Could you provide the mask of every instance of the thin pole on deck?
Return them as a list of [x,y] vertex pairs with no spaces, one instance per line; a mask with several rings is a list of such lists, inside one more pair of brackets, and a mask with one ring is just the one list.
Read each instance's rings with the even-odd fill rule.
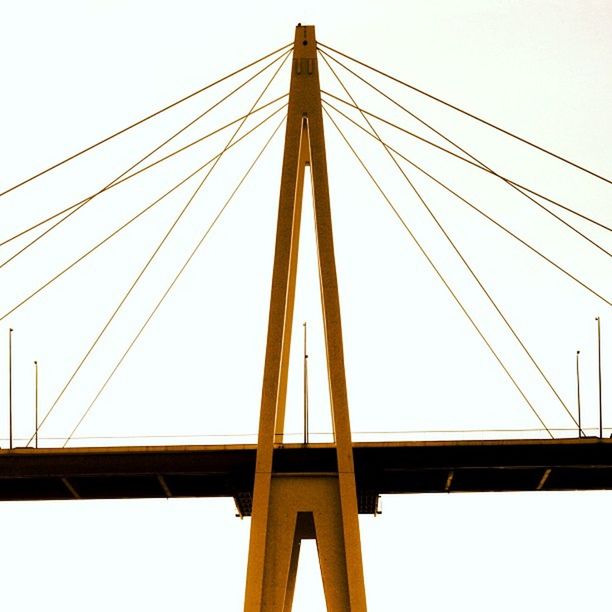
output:
[[304,332],[303,337],[303,369],[304,391],[304,444],[308,444],[308,368],[307,361],[308,357],[307,350],[307,323],[303,322],[303,328]]
[[600,317],[596,317],[597,325],[598,354],[598,383],[599,391],[599,437],[603,439],[603,422],[602,399],[602,380],[601,357],[601,332]]
[[9,447],[12,451],[13,445],[13,421],[12,398],[12,337],[13,329],[9,328],[8,348],[9,356]]
[[581,416],[581,409],[580,386],[580,379],[579,360],[580,350],[577,350],[576,355],[576,370],[577,392],[577,397],[578,419],[578,430],[579,438],[582,437]]
[[38,414],[38,389],[39,389],[38,385],[39,381],[38,374],[39,374],[38,369],[38,362],[34,360],[35,372],[35,448],[38,448],[38,425],[39,421]]

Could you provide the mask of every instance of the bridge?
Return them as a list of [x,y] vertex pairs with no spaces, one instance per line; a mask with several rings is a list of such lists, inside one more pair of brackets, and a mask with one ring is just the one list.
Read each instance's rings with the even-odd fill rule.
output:
[[[556,439],[555,433],[530,400],[417,240],[417,245],[521,396],[549,439],[533,440],[350,442],[358,512],[377,514],[379,495],[397,493],[489,491],[583,490],[609,489],[612,476],[610,440],[604,438],[604,425],[600,418],[598,437],[587,437],[578,413],[570,410],[451,240],[452,246],[561,405],[576,438]],[[204,497],[233,496],[239,516],[252,515],[258,445],[78,448],[67,446],[132,346],[132,342],[64,442],[64,448],[32,448],[40,430],[90,353],[90,349],[37,427],[24,448],[14,448],[11,423],[9,449],[0,450],[0,500]],[[271,424],[275,442],[270,457],[272,474],[293,479],[315,474],[332,475],[343,474],[338,457],[339,442],[310,443],[306,426],[304,443],[286,443],[276,414]],[[359,112],[364,122],[357,127],[378,141],[404,176],[400,160],[413,163],[381,138],[371,122],[375,120],[413,136],[409,131],[358,105],[345,87],[345,98],[322,89],[324,106],[333,127],[340,118],[358,124],[337,105],[341,103]],[[593,225],[605,225],[493,170],[460,148],[465,157],[429,140],[429,144],[456,157],[505,183],[540,208],[552,212],[541,201],[579,216]],[[302,40],[315,49],[314,32],[298,26],[295,45],[284,47],[270,55],[282,61],[293,51],[293,74],[298,76],[318,74],[316,55],[299,57]],[[136,168],[137,164],[98,192],[8,238],[3,245],[47,223],[60,224],[99,195],[117,185]],[[611,305],[606,292],[581,279],[538,251],[533,245],[517,240],[607,306]],[[328,46],[318,46],[324,60],[335,75],[331,62],[351,72],[344,62],[354,61]],[[310,157],[315,144],[307,154],[299,148],[304,141],[287,139],[284,154],[300,154],[304,167],[315,165]],[[257,108],[263,93],[247,114],[228,125],[243,125],[253,114],[285,99],[285,95]],[[564,220],[563,224],[592,244],[594,248],[607,253],[604,246]],[[293,305],[283,307],[284,326],[270,325],[270,330],[291,328]],[[558,155],[556,159],[605,182],[606,178]],[[392,209],[394,205],[352,147],[351,149]],[[5,320],[37,294],[36,290],[3,315]],[[287,362],[278,372],[283,385],[287,385]],[[233,136],[211,166],[233,145]],[[29,179],[3,192],[3,196],[28,183]],[[39,238],[6,259],[7,264]],[[412,231],[398,213],[398,217],[412,238]],[[333,336],[338,332],[326,329],[328,343]],[[275,400],[275,411],[279,409],[284,400]],[[135,336],[137,341],[151,316]],[[335,360],[328,365],[332,379]],[[285,281],[289,286],[296,281],[289,276]],[[352,604],[351,608],[360,609],[366,604]],[[279,223],[278,238],[285,239]],[[285,107],[278,104],[272,116]],[[165,292],[150,316],[166,297]],[[299,97],[292,86],[294,102]],[[57,168],[59,164],[30,179]],[[415,193],[428,208],[416,188]],[[200,242],[185,264],[189,263]],[[117,233],[113,232],[100,246]]]
[[[421,493],[540,491],[570,491],[612,489],[611,440],[594,438],[553,440],[514,440],[358,443],[352,445],[360,513],[377,514],[379,495]],[[0,454],[0,500],[43,500],[214,497],[233,497],[240,516],[250,516],[254,479],[256,445],[89,447],[2,450]],[[283,444],[274,452],[275,471],[291,473],[325,472],[332,473],[337,469],[333,443]]]

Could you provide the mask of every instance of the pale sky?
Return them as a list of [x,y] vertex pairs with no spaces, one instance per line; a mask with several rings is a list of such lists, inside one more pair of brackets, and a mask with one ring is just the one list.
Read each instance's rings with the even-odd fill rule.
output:
[[[307,3],[267,2],[208,6],[197,2],[70,2],[5,4],[0,9],[3,91],[0,121],[0,191],[56,161],[290,41],[297,22],[316,25],[319,40],[530,139],[605,176],[611,176],[612,10],[608,2],[368,2]],[[415,430],[530,429],[540,426],[329,124],[325,125],[354,440],[461,438],[457,433],[418,434]],[[282,150],[282,129],[194,260],[78,430],[70,445],[143,444],[188,443],[255,442]],[[381,518],[361,517],[366,586],[370,610],[588,609],[608,602],[607,519],[612,511],[612,493],[385,496]],[[10,610],[242,609],[250,521],[235,519],[232,499],[1,504],[0,603]],[[581,349],[584,425],[597,427],[596,315],[602,318],[605,424],[612,433],[611,308],[406,168],[570,408],[576,411],[575,353]],[[188,186],[0,324],[0,346],[14,327],[15,437],[29,439],[33,426],[33,360],[41,365],[41,414],[46,413],[108,316],[194,188]],[[160,258],[40,431],[44,446],[62,445],[164,289],[280,119],[278,115],[222,161]],[[232,132],[228,130],[165,169],[102,198],[1,271],[0,315],[221,148]],[[391,143],[611,300],[611,259],[543,214],[505,186],[381,128]],[[378,77],[374,82],[497,170],[611,226],[610,186],[490,131]],[[0,241],[27,225],[94,192],[228,90],[222,86],[59,171],[0,199]],[[467,304],[550,427],[564,429],[572,423],[475,289],[383,152],[347,126],[347,132],[423,244]],[[301,439],[301,322],[309,321],[312,432],[330,432],[311,212],[306,206],[295,322],[298,344],[292,360],[287,428]],[[312,546],[304,545],[294,610],[322,610],[322,592]],[[180,140],[185,143],[247,112],[265,83],[263,78]],[[414,122],[347,78],[346,82],[362,106],[427,136]],[[612,249],[610,232],[562,214],[606,249]],[[289,73],[282,71],[267,99],[287,92]],[[544,432],[487,432],[469,437],[544,436]],[[0,438],[6,438],[7,401],[0,401]],[[332,76],[321,66],[323,88],[338,92]],[[0,247],[1,262],[14,253],[16,243]],[[6,350],[0,350],[0,372],[6,372]]]

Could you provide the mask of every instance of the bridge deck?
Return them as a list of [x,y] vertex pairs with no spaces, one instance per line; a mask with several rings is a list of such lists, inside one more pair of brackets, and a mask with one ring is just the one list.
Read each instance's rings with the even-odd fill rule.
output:
[[[612,439],[585,438],[581,439],[417,442],[371,442],[353,444],[357,488],[361,512],[374,512],[376,497],[381,494],[460,492],[612,489]],[[254,474],[256,445],[211,445],[207,446],[159,446],[0,450],[0,500],[37,500],[193,497],[233,497],[241,514],[249,514]],[[336,470],[335,450],[331,444],[286,444],[274,450],[274,468],[275,472],[308,473],[332,472]]]

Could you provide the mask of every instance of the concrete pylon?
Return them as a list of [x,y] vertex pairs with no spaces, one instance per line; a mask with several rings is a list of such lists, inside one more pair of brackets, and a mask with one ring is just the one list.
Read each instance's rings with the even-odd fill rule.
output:
[[[327,608],[332,612],[363,612],[367,608],[362,564],[354,467],[344,362],[341,322],[333,241],[321,100],[314,25],[296,27],[281,184],[265,363],[263,380],[245,602],[245,612],[287,612],[291,610],[301,539],[316,538]],[[281,442],[284,429],[287,378],[292,326],[305,166],[311,169],[324,329],[337,466],[335,472],[315,473],[285,473],[274,468],[274,444]]]

